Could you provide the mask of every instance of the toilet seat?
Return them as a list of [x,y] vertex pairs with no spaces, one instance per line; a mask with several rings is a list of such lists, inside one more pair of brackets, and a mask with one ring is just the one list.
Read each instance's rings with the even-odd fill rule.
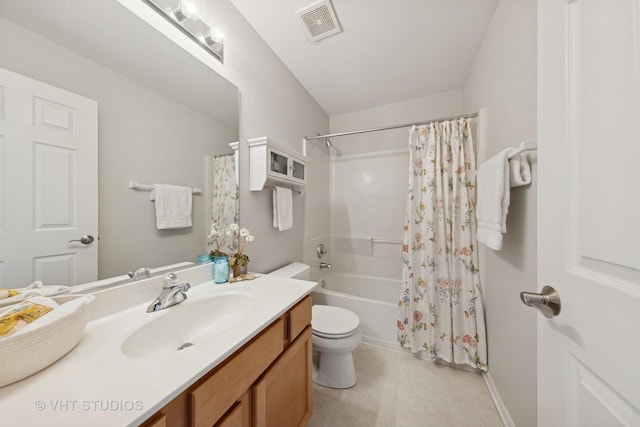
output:
[[340,307],[321,305],[314,305],[312,308],[312,334],[321,337],[331,339],[336,339],[348,337],[353,335],[359,330],[359,319],[357,315],[349,310]]

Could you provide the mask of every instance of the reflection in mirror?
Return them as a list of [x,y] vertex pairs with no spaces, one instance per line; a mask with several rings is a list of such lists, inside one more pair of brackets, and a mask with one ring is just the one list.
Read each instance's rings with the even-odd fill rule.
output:
[[[234,151],[228,144],[238,140],[238,91],[234,86],[129,11],[115,0],[71,0],[51,2],[43,0],[0,1],[0,68],[97,102],[97,167],[98,186],[91,191],[98,195],[97,226],[84,228],[75,220],[96,203],[75,194],[75,188],[84,178],[80,175],[68,180],[69,217],[49,227],[67,230],[70,237],[58,240],[49,253],[43,252],[43,245],[29,246],[22,240],[12,243],[0,235],[0,287],[20,288],[39,278],[47,284],[76,284],[114,276],[123,276],[142,267],[154,268],[185,261],[195,262],[198,255],[207,252],[206,238],[212,219],[212,209],[223,205],[227,216],[238,217],[237,198],[226,204],[221,193],[213,193],[213,170],[206,165],[213,156],[233,156]],[[150,202],[150,193],[129,190],[129,180],[145,184],[170,184],[203,189],[202,195],[193,195],[192,227],[162,230],[156,228],[154,203]],[[19,193],[20,200],[31,203],[19,214],[32,220],[33,201],[38,195],[32,191]],[[91,251],[95,252],[98,268],[81,270],[91,263],[79,261],[79,254]],[[90,245],[68,242],[84,235],[100,236]],[[19,268],[14,268],[6,261],[9,253],[20,253]],[[0,161],[4,172],[12,160],[5,155]],[[4,215],[4,230],[11,230],[10,215]],[[2,99],[0,111],[8,112],[13,107]],[[0,204],[7,212],[13,204],[0,200]],[[51,140],[59,139],[60,130],[54,129]],[[4,131],[2,118],[0,118],[0,133]],[[12,182],[13,177],[7,175],[5,183]],[[0,192],[0,199],[8,192]],[[1,142],[7,147],[9,140]]]
[[228,229],[231,223],[239,224],[239,187],[237,182],[236,161],[237,152],[232,154],[213,156],[210,161],[212,198],[211,199],[211,223],[219,225],[221,229]]

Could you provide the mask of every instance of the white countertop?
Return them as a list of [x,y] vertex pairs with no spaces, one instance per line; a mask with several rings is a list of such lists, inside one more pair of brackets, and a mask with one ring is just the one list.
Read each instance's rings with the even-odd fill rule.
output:
[[[161,292],[162,278],[149,279],[93,293],[97,297],[91,307],[90,319],[81,342],[68,354],[48,368],[16,383],[0,388],[0,427],[27,426],[115,426],[138,425],[149,417],[243,345],[315,288],[316,283],[265,275],[250,281],[218,285],[211,282],[211,264],[192,268],[178,273],[179,282],[189,281],[192,286],[184,303],[153,313],[146,313],[147,306]],[[122,352],[121,347],[127,337],[144,325],[182,305],[187,305],[233,289],[239,292],[246,291],[258,297],[255,307],[248,316],[215,336],[196,342],[188,348],[140,357],[130,357]]]

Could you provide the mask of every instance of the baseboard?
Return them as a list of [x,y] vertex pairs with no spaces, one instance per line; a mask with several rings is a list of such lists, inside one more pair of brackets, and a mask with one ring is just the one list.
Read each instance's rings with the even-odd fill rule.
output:
[[451,363],[439,359],[435,360],[432,360],[428,352],[424,351],[420,351],[415,354],[408,349],[403,348],[397,341],[386,341],[362,335],[361,342],[367,344],[397,352],[406,354],[416,358],[422,359],[428,362],[442,364],[454,368],[476,373],[483,373],[478,369],[473,368],[467,365]]
[[494,382],[490,373],[491,372],[487,372],[482,374],[483,378],[498,412],[505,427],[515,427],[515,424],[507,408],[502,400]]
[[382,340],[375,338],[362,335],[361,342],[373,345],[379,347],[399,352],[403,350],[397,341],[388,341]]

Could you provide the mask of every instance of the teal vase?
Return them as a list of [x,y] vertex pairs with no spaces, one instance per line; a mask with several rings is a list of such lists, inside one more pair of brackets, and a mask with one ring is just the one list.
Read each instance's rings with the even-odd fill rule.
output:
[[216,284],[220,284],[228,282],[230,270],[229,269],[229,260],[228,256],[215,256],[213,259],[213,279]]

